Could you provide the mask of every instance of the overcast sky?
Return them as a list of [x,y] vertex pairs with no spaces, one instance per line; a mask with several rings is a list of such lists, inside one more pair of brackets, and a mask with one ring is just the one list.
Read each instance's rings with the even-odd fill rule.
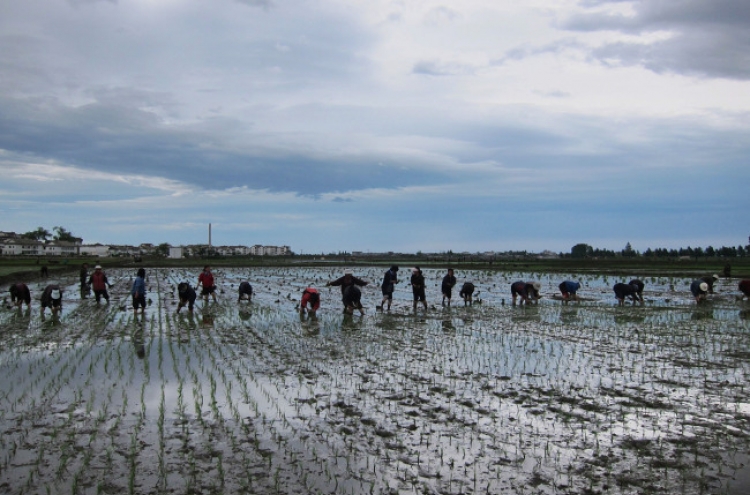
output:
[[61,225],[88,243],[170,243],[174,245],[205,242],[210,221],[215,245],[289,245],[294,252],[551,250],[568,252],[578,242],[619,250],[629,241],[634,248],[746,245],[750,229],[750,5],[747,0],[450,0],[25,0],[0,2],[0,230],[22,232]]

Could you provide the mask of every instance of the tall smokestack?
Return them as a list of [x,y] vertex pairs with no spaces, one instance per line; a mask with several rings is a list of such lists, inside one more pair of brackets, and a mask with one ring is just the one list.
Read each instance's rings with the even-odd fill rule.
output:
[[208,247],[210,251],[212,245],[211,232],[211,223],[209,223],[208,230]]

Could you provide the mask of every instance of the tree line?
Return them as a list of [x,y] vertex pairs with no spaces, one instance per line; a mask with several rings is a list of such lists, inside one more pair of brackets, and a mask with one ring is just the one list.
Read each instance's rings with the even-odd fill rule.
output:
[[574,258],[613,258],[617,257],[634,258],[640,257],[647,258],[677,258],[681,257],[700,258],[729,258],[744,257],[750,255],[750,244],[746,246],[742,245],[716,248],[709,246],[705,248],[699,247],[674,248],[670,249],[664,248],[648,248],[644,251],[640,252],[632,248],[631,244],[627,243],[623,249],[618,251],[596,248],[584,243],[579,243],[572,247],[570,254],[562,256],[568,256]]
[[57,226],[53,227],[52,232],[41,226],[34,230],[19,235],[20,238],[42,241],[46,241],[51,239],[57,241],[63,241],[72,242],[81,241],[82,239],[75,236],[68,230],[61,226]]

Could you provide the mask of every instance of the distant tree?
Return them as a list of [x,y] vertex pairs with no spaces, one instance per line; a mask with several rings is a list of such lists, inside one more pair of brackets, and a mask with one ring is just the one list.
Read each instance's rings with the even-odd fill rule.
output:
[[708,257],[712,257],[716,256],[716,252],[714,248],[713,247],[709,245],[705,250],[705,256]]
[[78,240],[72,233],[63,227],[59,226],[55,226],[52,230],[56,233],[53,235],[54,240],[61,241],[74,242]]
[[165,257],[168,256],[169,252],[170,244],[165,242],[158,245],[155,249],[155,254],[158,255]]
[[638,253],[634,250],[629,242],[627,242],[625,248],[621,251],[621,255],[624,257],[635,257]]
[[579,243],[571,248],[571,257],[576,258],[582,258],[589,257],[593,255],[593,249],[590,245],[583,243]]
[[49,231],[42,227],[38,227],[36,230],[24,233],[20,235],[21,238],[37,240],[38,241],[46,241],[52,235]]

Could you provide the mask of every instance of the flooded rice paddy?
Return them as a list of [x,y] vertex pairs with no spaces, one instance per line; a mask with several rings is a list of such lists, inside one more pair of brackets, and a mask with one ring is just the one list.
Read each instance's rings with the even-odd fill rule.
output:
[[[398,284],[391,312],[376,311],[384,268],[359,268],[354,274],[372,283],[363,289],[364,317],[342,315],[339,289],[322,287],[343,273],[337,268],[216,269],[219,303],[197,301],[194,313],[177,312],[176,284],[197,281],[198,270],[148,269],[149,305],[144,316],[133,314],[128,293],[136,270],[109,270],[111,302],[107,305],[79,299],[76,274],[54,281],[66,286],[63,316],[40,318],[38,298],[46,283],[32,282],[33,310],[1,309],[0,327],[0,492],[13,494],[306,493],[341,494],[433,494],[492,493],[535,494],[750,493],[750,328],[750,303],[735,300],[736,281],[720,281],[710,301],[696,306],[688,292],[689,279],[646,278],[645,305],[618,307],[610,286],[624,279],[609,277],[492,272],[458,272],[452,308],[440,306],[440,270],[425,270],[429,311],[412,311],[410,287]],[[520,279],[542,281],[544,298],[536,306],[510,306],[509,284]],[[295,311],[302,289],[311,282],[321,289],[323,303],[316,319]],[[581,279],[585,302],[565,304],[550,298],[565,278]],[[456,293],[463,281],[475,282],[481,302],[466,308]],[[257,292],[253,303],[237,302],[236,287],[247,278]]]

